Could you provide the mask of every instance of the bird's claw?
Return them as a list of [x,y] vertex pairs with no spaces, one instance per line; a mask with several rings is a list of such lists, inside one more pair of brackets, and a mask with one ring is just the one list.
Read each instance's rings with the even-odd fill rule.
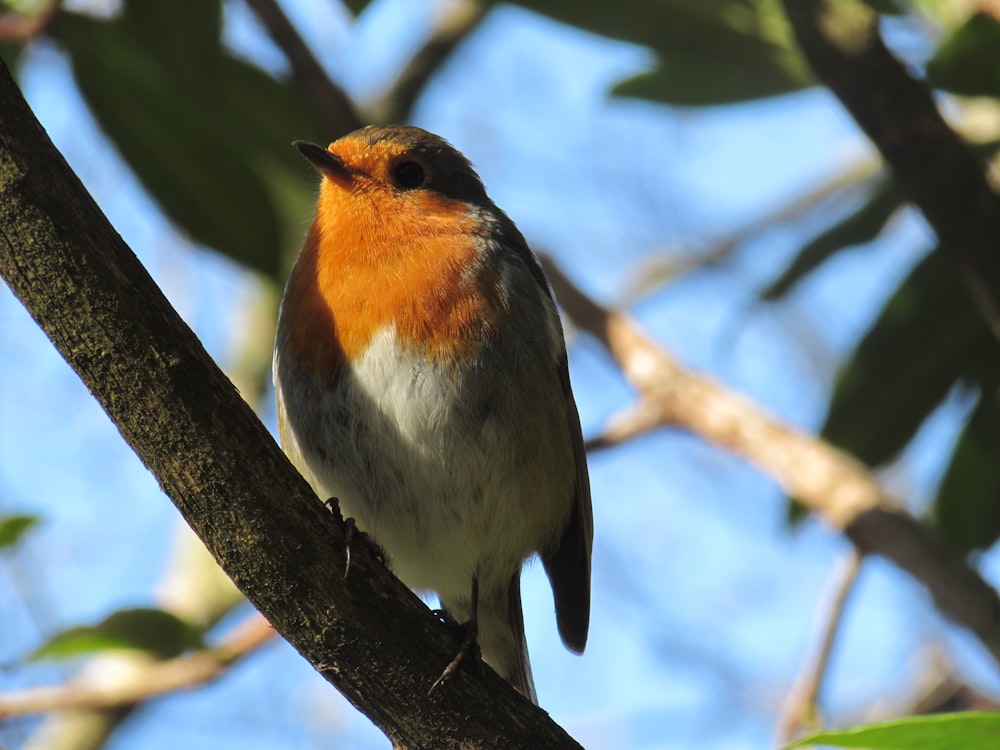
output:
[[385,562],[385,556],[383,551],[379,545],[366,533],[358,528],[354,518],[350,516],[344,520],[345,530],[344,536],[345,552],[345,561],[344,578],[346,579],[350,571],[352,555],[352,548],[356,540],[362,540],[370,549],[374,557],[384,564]]
[[477,624],[474,620],[461,624],[457,623],[445,609],[433,611],[448,626],[462,630],[462,639],[457,653],[434,682],[428,691],[428,695],[432,694],[454,674],[462,663],[468,659],[472,660],[473,665],[478,666],[482,665],[480,649],[478,642],[478,629]]

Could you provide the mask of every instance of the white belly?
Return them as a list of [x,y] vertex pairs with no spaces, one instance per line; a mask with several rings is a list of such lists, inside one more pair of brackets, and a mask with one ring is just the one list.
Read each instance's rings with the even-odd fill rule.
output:
[[511,574],[524,558],[553,541],[569,511],[574,485],[573,464],[564,397],[551,356],[515,356],[501,345],[482,353],[475,365],[449,369],[399,349],[392,329],[381,332],[354,366],[334,382],[303,374],[276,356],[275,373],[283,446],[321,498],[337,497],[345,517],[351,517],[382,546],[395,573],[411,587],[437,591],[442,597],[467,595],[472,575],[480,568]]

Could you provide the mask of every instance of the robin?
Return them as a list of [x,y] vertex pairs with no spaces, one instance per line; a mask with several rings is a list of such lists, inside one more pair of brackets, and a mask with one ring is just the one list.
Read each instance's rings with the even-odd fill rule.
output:
[[321,498],[336,497],[344,514],[383,549],[388,566],[412,589],[435,591],[448,617],[466,624],[467,640],[438,682],[456,668],[470,642],[478,642],[482,659],[523,694],[536,702],[522,620],[520,573],[524,560],[538,553],[552,585],[559,633],[566,647],[579,654],[585,647],[589,627],[592,506],[581,429],[569,378],[565,345],[553,296],[541,268],[514,223],[492,202],[468,160],[442,138],[414,127],[366,127],[323,147],[303,141],[293,143],[322,176],[314,219],[288,280],[279,315],[273,368],[280,438],[285,452]]

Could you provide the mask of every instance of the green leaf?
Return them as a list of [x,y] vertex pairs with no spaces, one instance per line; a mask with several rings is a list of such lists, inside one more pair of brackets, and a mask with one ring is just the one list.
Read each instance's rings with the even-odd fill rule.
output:
[[16,74],[19,69],[21,55],[25,48],[24,45],[4,40],[0,40],[0,57],[9,69]]
[[62,12],[51,30],[68,50],[79,87],[105,132],[170,219],[196,240],[277,280],[283,276],[288,253],[301,242],[301,223],[316,186],[310,172],[288,143],[295,138],[323,139],[321,131],[289,88],[256,68],[225,53],[219,40],[218,2],[188,0],[175,4],[130,1],[122,18],[105,21]]
[[789,74],[789,63],[782,49],[765,48],[758,51],[745,53],[740,60],[735,54],[723,58],[701,59],[701,55],[675,54],[664,55],[661,51],[660,65],[654,70],[625,79],[614,86],[611,92],[614,96],[640,98],[677,106],[706,106],[741,102],[783,94],[801,89],[804,83],[797,76]]
[[1000,467],[997,462],[1000,451],[1000,397],[995,387],[982,395],[955,445],[948,468],[937,493],[932,509],[932,519],[943,534],[962,552],[988,548],[1000,537]]
[[892,16],[905,15],[907,12],[907,7],[903,4],[904,0],[865,0],[866,4],[878,13],[885,15],[894,15]]
[[784,296],[801,280],[842,249],[870,242],[879,235],[887,222],[902,204],[902,199],[891,180],[883,179],[871,190],[868,201],[849,216],[816,237],[802,248],[795,259],[772,284],[761,293],[763,299],[774,300]]
[[220,70],[223,81],[220,102],[230,121],[240,125],[231,137],[248,165],[263,183],[271,205],[278,215],[280,254],[276,257],[271,249],[260,243],[248,243],[227,254],[233,259],[267,274],[280,284],[284,283],[286,273],[301,245],[304,234],[303,222],[316,198],[317,182],[315,171],[290,144],[294,138],[325,142],[327,133],[305,109],[298,95],[289,87],[249,64],[227,57]]
[[129,0],[125,3],[122,23],[130,36],[143,42],[149,57],[170,71],[170,77],[177,88],[203,99],[213,94],[212,80],[215,67],[222,57],[220,40],[222,27],[221,3],[216,0],[172,0],[168,3],[145,0]]
[[934,56],[927,64],[926,71],[929,80],[937,87],[965,96],[1000,96],[1000,22],[987,13],[979,12],[972,15],[964,24],[953,31],[939,46]]
[[31,655],[30,659],[61,659],[110,650],[138,650],[147,652],[159,658],[171,658],[179,655],[185,651],[203,646],[200,630],[190,623],[162,610],[140,608],[115,612],[97,625],[74,627],[58,633]]
[[27,515],[12,515],[8,516],[0,517],[0,550],[14,546],[24,535],[28,531],[37,524],[40,520],[37,516]]
[[975,379],[985,370],[996,368],[999,347],[969,296],[952,259],[939,248],[922,260],[894,293],[840,375],[822,434],[872,466],[885,463],[897,454],[953,386],[962,379]]
[[1000,736],[1000,713],[967,712],[941,715],[918,716],[846,730],[822,732],[799,740],[786,747],[791,748],[806,746],[825,746],[847,748],[865,748],[869,750],[996,750]]
[[345,7],[356,17],[360,15],[366,8],[370,4],[370,0],[342,0]]
[[784,93],[810,85],[811,75],[795,44],[779,4],[773,0],[706,0],[696,3],[685,0],[664,0],[654,3],[643,0],[622,0],[612,3],[600,0],[519,0],[518,5],[603,36],[645,46],[655,51],[659,59],[653,70],[621,82],[613,91],[614,95],[637,97],[678,105],[722,104]]

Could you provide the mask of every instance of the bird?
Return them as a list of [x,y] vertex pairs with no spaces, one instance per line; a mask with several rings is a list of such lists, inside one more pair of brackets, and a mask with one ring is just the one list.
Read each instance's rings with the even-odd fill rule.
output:
[[[493,203],[468,159],[439,135],[411,126],[368,126],[337,139],[326,148],[304,140],[292,143],[321,176],[314,216],[288,277],[278,315],[273,366],[279,436],[284,452],[320,497],[336,498],[343,514],[379,546],[390,569],[412,590],[435,593],[448,620],[463,624],[482,659],[532,702],[537,702],[523,625],[520,577],[524,562],[537,554],[551,583],[558,631],[566,648],[582,654],[588,637],[593,524],[590,485],[579,416],[571,386],[564,337],[553,293],[538,261],[512,220]],[[467,650],[462,648],[434,686],[458,666]]]

